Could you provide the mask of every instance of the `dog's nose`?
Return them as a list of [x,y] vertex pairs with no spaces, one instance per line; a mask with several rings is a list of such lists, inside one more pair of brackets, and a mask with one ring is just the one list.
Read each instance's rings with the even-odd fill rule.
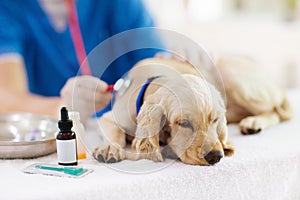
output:
[[220,160],[223,156],[221,151],[212,151],[210,152],[204,157],[205,159],[208,163],[208,164],[213,165],[218,162],[220,161]]

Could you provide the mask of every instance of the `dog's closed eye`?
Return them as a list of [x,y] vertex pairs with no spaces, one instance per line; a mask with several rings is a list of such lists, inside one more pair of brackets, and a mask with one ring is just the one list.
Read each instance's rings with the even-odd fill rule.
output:
[[178,125],[184,128],[190,128],[193,132],[194,130],[194,128],[191,122],[189,121],[181,121],[183,122],[178,122]]
[[215,118],[212,123],[215,124],[218,120],[218,118]]

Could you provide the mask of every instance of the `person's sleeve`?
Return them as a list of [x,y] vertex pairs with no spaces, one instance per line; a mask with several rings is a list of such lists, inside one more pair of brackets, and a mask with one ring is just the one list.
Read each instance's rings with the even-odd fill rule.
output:
[[154,20],[142,0],[131,0],[129,1],[119,0],[113,6],[111,26],[113,35],[126,31],[130,30],[130,36],[126,36],[126,40],[124,41],[123,45],[127,46],[131,49],[137,49],[126,56],[130,57],[130,63],[127,65],[132,66],[137,62],[145,58],[152,57],[157,53],[164,50],[164,45],[160,36],[160,31],[155,25]]
[[[155,24],[153,19],[141,0],[115,0],[114,3],[109,2],[110,8],[109,24],[111,36],[113,36],[111,40],[111,46],[114,57],[118,57],[115,55],[122,55],[115,60],[111,66],[116,66],[116,68],[112,67],[111,71],[109,66],[107,72],[103,75],[115,79],[114,82],[127,72],[139,61],[146,58],[153,57],[157,53],[163,51],[164,47],[163,43],[159,35],[159,31],[155,28]],[[98,117],[102,116],[107,111],[111,110],[111,103],[106,108],[96,113],[95,116]],[[117,67],[122,66],[122,69]]]
[[[16,15],[18,14],[12,10],[14,5],[10,5],[9,3],[5,3],[1,2],[0,5],[0,55],[11,53],[23,55],[23,49],[22,45],[23,41],[23,31],[20,24],[17,19]],[[3,1],[6,2],[11,2],[9,1]]]
[[136,28],[147,27],[154,27],[155,25],[154,21],[148,10],[145,5],[144,5],[142,0],[133,0],[127,1],[121,0],[117,0],[114,4],[113,3],[111,15],[112,13],[112,19],[111,23],[112,33],[115,34],[128,30]]

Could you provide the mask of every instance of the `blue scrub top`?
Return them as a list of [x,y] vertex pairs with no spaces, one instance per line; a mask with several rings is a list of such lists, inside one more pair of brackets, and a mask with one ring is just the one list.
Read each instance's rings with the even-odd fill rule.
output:
[[[59,96],[60,91],[68,78],[78,75],[79,67],[68,27],[61,33],[56,32],[37,0],[5,0],[0,2],[0,54],[7,53],[17,53],[23,56],[27,74],[30,92],[45,96]],[[140,27],[150,27],[154,26],[153,21],[143,6],[141,0],[77,0],[77,9],[81,31],[87,54],[93,50],[96,46],[108,38],[114,35],[127,30]],[[131,68],[135,63],[144,58],[151,57],[160,50],[149,48],[126,53],[117,59],[105,70],[103,74],[94,74],[109,84],[112,84]],[[101,66],[101,61],[95,65],[91,65],[93,72],[107,66]],[[159,43],[158,37],[152,34],[146,36],[154,43]],[[111,44],[107,50],[108,54],[118,48],[118,44]],[[134,40],[129,42],[135,42]]]

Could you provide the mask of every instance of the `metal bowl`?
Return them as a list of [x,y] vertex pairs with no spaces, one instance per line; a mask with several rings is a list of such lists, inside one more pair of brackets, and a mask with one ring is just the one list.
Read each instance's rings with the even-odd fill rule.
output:
[[0,114],[0,159],[30,158],[33,158],[50,154],[56,152],[56,145],[55,136],[58,130],[57,125],[57,120],[44,116],[27,113],[15,113],[11,114]]

